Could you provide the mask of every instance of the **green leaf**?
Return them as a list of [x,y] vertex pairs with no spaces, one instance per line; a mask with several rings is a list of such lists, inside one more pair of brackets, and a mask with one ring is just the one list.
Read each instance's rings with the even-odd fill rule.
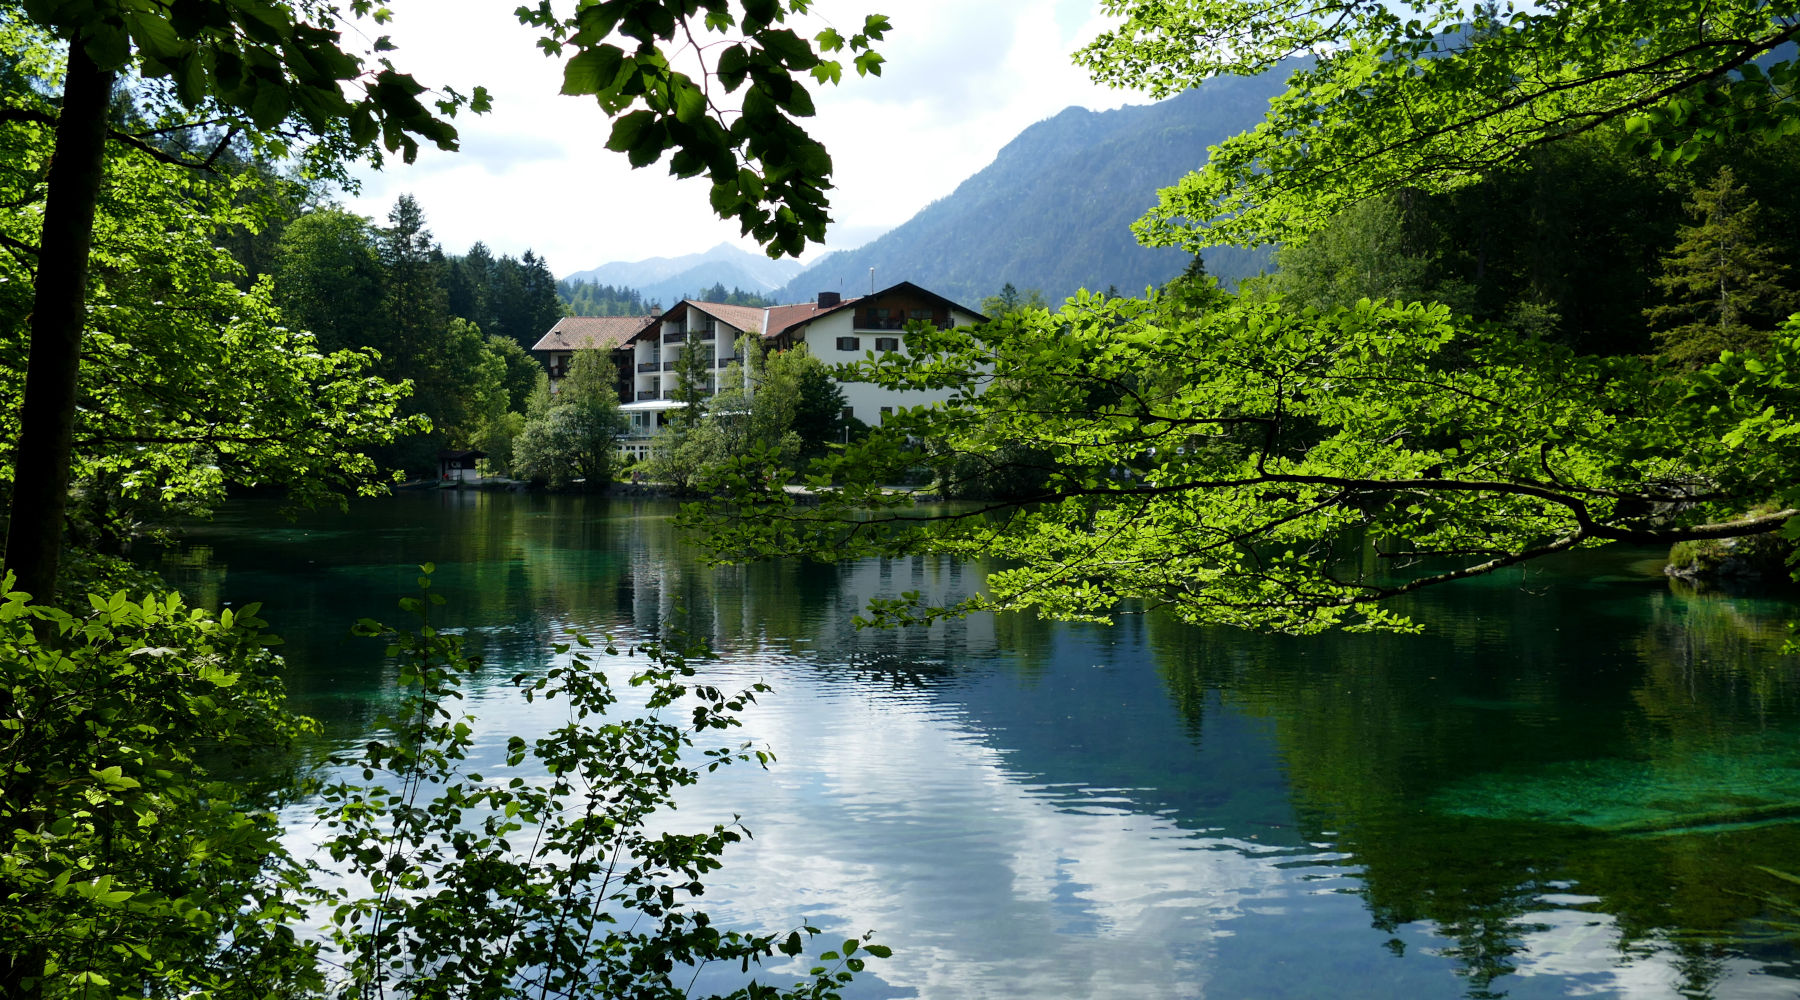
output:
[[613,88],[623,60],[623,51],[615,45],[604,44],[580,52],[565,64],[564,77],[561,92],[566,95],[581,95],[596,94]]

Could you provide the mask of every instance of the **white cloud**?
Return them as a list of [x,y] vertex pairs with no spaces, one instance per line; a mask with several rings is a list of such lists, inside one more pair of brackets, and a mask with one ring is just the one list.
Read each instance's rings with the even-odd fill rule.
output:
[[[517,23],[508,5],[462,0],[396,0],[390,32],[399,47],[395,63],[428,85],[487,86],[496,100],[492,114],[459,118],[462,152],[422,151],[417,163],[364,172],[362,193],[347,200],[351,209],[381,220],[401,192],[418,197],[437,238],[454,254],[482,239],[498,254],[536,249],[559,275],[611,261],[698,252],[722,242],[757,248],[709,210],[704,180],[677,181],[661,163],[637,170],[603,147],[611,125],[591,100],[558,96],[562,65],[535,48],[535,33]],[[854,246],[904,221],[992,161],[999,149],[1026,127],[1069,106],[1116,107],[1129,96],[1094,86],[1067,58],[1098,24],[1087,6],[1065,0],[1054,9],[1022,0],[1000,0],[974,5],[939,0],[825,0],[814,15],[848,35],[871,10],[889,14],[894,29],[878,47],[887,60],[882,77],[859,79],[847,71],[842,86],[817,89],[818,115],[809,126],[832,152],[835,167],[833,245]]]

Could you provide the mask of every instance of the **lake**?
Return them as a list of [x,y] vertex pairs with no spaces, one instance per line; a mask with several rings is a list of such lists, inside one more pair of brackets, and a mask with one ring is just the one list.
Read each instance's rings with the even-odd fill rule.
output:
[[775,689],[748,713],[745,733],[779,757],[768,771],[728,767],[685,796],[675,818],[695,828],[738,815],[752,832],[708,882],[708,911],[722,924],[772,932],[806,919],[839,938],[870,930],[895,953],[858,983],[856,996],[926,998],[1791,997],[1800,991],[1800,954],[1781,921],[1800,922],[1800,890],[1761,869],[1800,871],[1800,657],[1779,657],[1791,603],[1680,593],[1658,574],[1657,553],[1607,550],[1425,593],[1406,606],[1427,628],[1422,636],[1266,637],[1128,615],[1109,628],[986,616],[902,632],[856,631],[850,619],[872,596],[967,594],[980,569],[939,558],[708,568],[673,533],[671,503],[433,490],[285,520],[262,502],[232,502],[154,565],[202,605],[257,601],[287,644],[292,696],[341,745],[359,742],[392,689],[379,644],[347,636],[358,616],[403,620],[393,603],[412,592],[417,563],[435,561],[445,617],[488,663],[467,689],[488,746],[548,724],[504,682],[553,658],[551,646],[573,632],[642,638],[673,627],[707,639],[721,657],[705,669],[719,685],[765,680]]

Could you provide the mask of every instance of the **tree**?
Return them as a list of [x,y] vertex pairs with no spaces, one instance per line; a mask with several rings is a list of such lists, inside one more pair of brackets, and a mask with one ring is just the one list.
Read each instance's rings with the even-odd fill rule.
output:
[[[1726,357],[1688,385],[1661,380],[1637,359],[1578,355],[1566,347],[1456,320],[1445,307],[1365,301],[1326,312],[1290,308],[1278,299],[1197,310],[1175,299],[1128,300],[1081,296],[1058,314],[1028,313],[988,326],[908,333],[911,361],[876,359],[858,365],[858,377],[893,389],[953,388],[948,404],[899,412],[841,455],[814,462],[809,479],[816,507],[755,482],[752,458],[738,459],[735,495],[690,520],[725,557],[804,553],[832,559],[938,551],[964,556],[1003,554],[1012,567],[989,574],[986,593],[953,608],[928,608],[915,597],[874,603],[875,620],[894,624],[979,609],[1029,610],[1057,618],[1106,619],[1123,604],[1165,609],[1190,622],[1306,632],[1329,628],[1410,628],[1391,600],[1418,589],[1495,571],[1557,552],[1615,541],[1651,545],[1779,530],[1800,498],[1787,470],[1800,456],[1788,417],[1799,406],[1800,320],[1790,322],[1767,356]],[[1003,463],[1007,449],[1048,451],[1042,489],[965,509],[937,512],[913,509],[911,494],[883,489],[915,461],[914,439]],[[1775,495],[1780,508],[1748,519],[1741,512]]]
[[[221,498],[229,484],[287,488],[296,502],[318,502],[380,487],[370,450],[412,427],[396,413],[404,388],[375,378],[370,355],[321,344],[278,309],[268,280],[253,282],[218,237],[229,229],[254,227],[268,208],[250,198],[262,182],[201,177],[161,162],[147,150],[130,149],[113,156],[106,187],[98,199],[87,292],[105,307],[84,331],[63,501],[63,521],[77,545],[107,553],[121,553],[134,536]],[[43,220],[29,209],[0,218],[0,243],[12,251],[0,257],[0,427],[0,484],[28,490],[29,467],[14,450],[26,386],[33,271]],[[30,207],[44,195],[39,178],[51,153],[50,138],[34,120],[0,121],[0,141],[8,151],[0,170],[0,197]],[[23,81],[8,100],[42,100]],[[28,36],[13,36],[27,59],[35,47]],[[65,533],[38,529],[60,543]],[[23,74],[49,68],[27,62]]]
[[1022,293],[1010,282],[1006,282],[998,294],[983,299],[982,312],[990,318],[998,318],[1025,309],[1038,309],[1047,308],[1041,290],[1029,289]]
[[375,235],[368,220],[334,207],[307,213],[289,224],[278,243],[274,268],[275,297],[290,321],[318,337],[321,345],[328,350],[370,346],[376,342],[373,325],[382,301],[382,270],[375,248]]
[[1352,207],[1308,241],[1277,250],[1277,270],[1270,287],[1301,305],[1323,310],[1353,304],[1364,298],[1410,301],[1426,298],[1426,277],[1435,261],[1412,245],[1398,198],[1380,196]]
[[486,348],[492,355],[500,360],[504,370],[503,380],[506,390],[506,408],[511,411],[522,413],[538,380],[544,373],[544,368],[515,342],[506,338],[490,335],[486,342]]
[[[1781,469],[1795,463],[1800,317],[1789,321],[1761,355],[1726,354],[1687,381],[1660,380],[1635,358],[1577,355],[1566,346],[1455,318],[1445,306],[1360,299],[1323,311],[1270,298],[1201,309],[1178,294],[1139,301],[1083,297],[1056,314],[1028,312],[976,329],[908,333],[909,364],[878,359],[859,366],[859,376],[888,387],[955,390],[946,406],[901,412],[847,453],[815,463],[809,481],[823,505],[809,508],[741,473],[712,525],[689,517],[725,558],[771,553],[1003,555],[1014,567],[989,575],[986,593],[949,609],[923,606],[916,596],[873,602],[873,620],[895,624],[980,609],[1031,610],[1056,618],[1103,619],[1124,607],[1166,608],[1188,621],[1293,631],[1411,626],[1387,601],[1407,593],[1610,540],[1655,544],[1797,530],[1800,492]],[[1786,135],[1800,115],[1791,93],[1800,73],[1776,51],[1800,34],[1800,4],[1741,1],[1699,7],[1667,0],[1621,6],[1592,0],[1532,6],[1357,0],[1108,0],[1124,23],[1079,54],[1097,78],[1166,96],[1219,72],[1256,73],[1310,51],[1261,127],[1216,147],[1205,167],[1166,190],[1136,231],[1150,245],[1303,244],[1353,207],[1385,194],[1443,195],[1517,164],[1531,151],[1593,133],[1666,163],[1689,162],[1720,138]],[[912,462],[911,441],[934,442],[961,456],[1048,455],[1043,488],[965,510],[926,513],[880,485]]]
[[696,339],[687,339],[676,352],[672,386],[668,395],[671,401],[682,405],[670,414],[670,422],[679,430],[690,428],[700,420],[705,411],[707,399],[714,394],[711,347]]
[[544,261],[528,250],[520,260],[505,255],[493,263],[485,297],[493,318],[491,332],[512,339],[527,349],[546,333],[563,314],[554,279]]
[[616,371],[606,351],[578,351],[571,363],[569,373],[554,396],[529,418],[513,444],[513,464],[515,473],[562,487],[580,482],[587,490],[600,490],[610,484],[617,457],[617,441],[627,428],[615,389]]
[[497,330],[490,299],[495,263],[485,243],[477,241],[465,255],[452,261],[452,278],[448,290],[448,305],[452,313],[490,331]]
[[[205,0],[168,7],[111,1],[37,0],[12,10],[1,29],[16,41],[31,27],[68,46],[55,112],[42,100],[9,104],[4,118],[55,128],[54,153],[45,181],[43,239],[37,250],[28,366],[4,561],[28,592],[52,593],[62,538],[95,206],[105,173],[108,142],[144,150],[185,168],[210,169],[217,152],[200,161],[160,153],[145,137],[109,127],[110,98],[121,73],[158,81],[163,132],[204,123],[270,152],[298,149],[316,171],[341,179],[350,158],[388,151],[413,160],[421,140],[454,149],[457,135],[447,119],[462,107],[484,112],[489,101],[481,87],[466,97],[448,87],[425,102],[426,89],[381,54],[392,48],[384,35],[376,40],[373,64],[339,45],[344,8],[329,2],[236,4]],[[740,12],[727,3],[671,3],[590,5],[563,16],[546,4],[519,10],[522,22],[541,29],[547,54],[570,52],[562,92],[593,95],[615,124],[608,144],[642,167],[672,150],[671,171],[681,176],[710,173],[713,207],[777,252],[796,253],[824,235],[830,159],[795,120],[812,114],[812,101],[798,74],[833,83],[842,76],[841,63],[821,55],[850,50],[858,74],[879,73],[881,58],[871,47],[886,31],[886,18],[871,14],[850,38],[828,28],[809,43],[782,25],[789,13],[807,9],[807,0],[748,5]],[[674,69],[660,46],[690,46],[697,34],[718,36],[736,30],[741,36],[697,51],[719,50],[701,83]],[[743,106],[734,117],[714,103],[703,83],[716,79],[727,94],[743,90]],[[366,0],[349,0],[351,16],[387,17]],[[608,39],[631,38],[630,52]]]
[[845,439],[845,417],[846,399],[828,365],[810,354],[802,342],[785,353],[794,356],[787,361],[796,368],[797,396],[792,425],[800,441],[800,458],[816,457],[827,453],[830,445],[843,443]]
[[1690,159],[1705,145],[1733,135],[1778,133],[1800,117],[1792,92],[1800,72],[1780,48],[1800,36],[1800,3],[1739,0],[1701,5],[1661,0],[1620,5],[1593,0],[1553,4],[1467,4],[1453,0],[1378,3],[1371,0],[1108,0],[1105,7],[1122,21],[1077,55],[1098,80],[1167,97],[1217,73],[1255,74],[1307,54],[1262,125],[1215,148],[1206,166],[1163,191],[1158,205],[1136,225],[1141,240],[1158,245],[1204,246],[1299,241],[1354,204],[1402,188],[1442,192],[1479,179],[1541,147],[1593,132],[1630,143],[1639,152],[1668,161]]
[[[420,138],[453,148],[456,132],[440,118],[465,102],[459,95],[449,94],[434,113],[416,99],[423,88],[385,62],[374,72],[338,47],[335,9],[321,8],[322,26],[304,22],[288,6],[199,3],[172,10],[100,3],[45,3],[29,8],[30,21],[68,45],[58,113],[15,104],[7,117],[55,125],[54,149],[45,186],[42,237],[37,254],[30,339],[5,558],[25,591],[47,595],[54,592],[70,467],[95,211],[106,170],[108,141],[155,153],[142,137],[111,130],[107,114],[118,75],[130,71],[170,81],[171,104],[207,111],[208,118],[279,148],[284,137],[318,136],[318,162],[328,164],[333,151],[381,142],[411,159]],[[169,159],[204,170],[211,163]],[[486,95],[477,92],[472,103],[484,108]],[[22,32],[22,20],[9,22],[9,31]]]
[[1723,351],[1765,350],[1769,333],[1786,315],[1800,307],[1800,297],[1782,283],[1788,269],[1759,231],[1760,205],[1747,198],[1747,189],[1736,184],[1736,177],[1729,167],[1721,168],[1711,184],[1696,188],[1687,207],[1696,224],[1682,227],[1676,247],[1663,261],[1663,273],[1655,282],[1670,300],[1643,312],[1655,328],[1661,356],[1683,368],[1696,369],[1716,360]]

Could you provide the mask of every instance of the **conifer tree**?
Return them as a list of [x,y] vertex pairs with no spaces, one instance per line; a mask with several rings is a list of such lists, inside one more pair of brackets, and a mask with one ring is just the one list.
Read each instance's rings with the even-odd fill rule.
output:
[[684,429],[693,426],[704,412],[707,398],[712,395],[711,352],[705,348],[703,342],[690,340],[682,345],[677,353],[673,384],[670,388],[670,399],[684,405],[670,414],[671,423]]
[[1696,223],[1680,228],[1677,246],[1663,261],[1664,272],[1655,282],[1669,300],[1645,311],[1664,359],[1685,369],[1697,369],[1717,359],[1722,351],[1758,350],[1767,345],[1769,334],[1785,316],[1800,307],[1800,297],[1784,284],[1788,269],[1759,231],[1760,206],[1737,181],[1730,167],[1722,167],[1711,183],[1695,189],[1687,210]]

